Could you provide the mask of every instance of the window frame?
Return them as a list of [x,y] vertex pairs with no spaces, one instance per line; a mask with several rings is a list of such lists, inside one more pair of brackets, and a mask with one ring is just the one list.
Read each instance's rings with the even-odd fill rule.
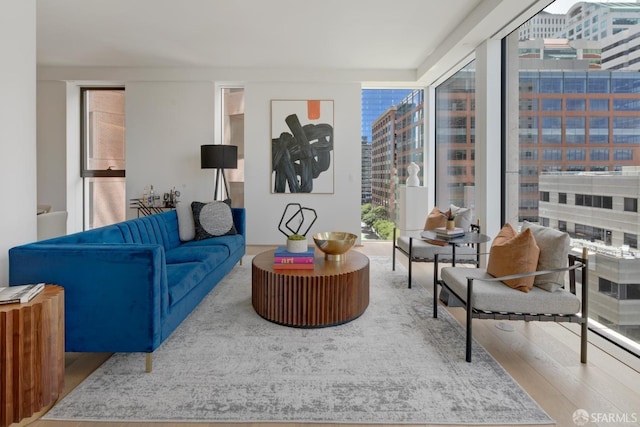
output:
[[126,178],[126,169],[112,169],[110,168],[102,170],[87,168],[87,162],[88,158],[87,154],[87,135],[88,135],[86,111],[87,105],[87,93],[91,91],[110,91],[119,90],[126,91],[124,86],[84,86],[80,88],[80,106],[81,110],[80,130],[81,134],[80,141],[80,178]]

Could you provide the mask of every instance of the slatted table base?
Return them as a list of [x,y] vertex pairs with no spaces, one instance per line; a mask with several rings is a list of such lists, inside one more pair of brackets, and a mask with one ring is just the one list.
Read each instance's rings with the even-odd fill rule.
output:
[[316,256],[314,270],[273,270],[273,251],[268,251],[254,257],[252,264],[252,303],[255,310],[263,318],[279,324],[297,327],[321,327],[332,326],[348,322],[360,316],[369,305],[369,259],[364,255],[356,251],[350,251],[343,262],[325,261],[323,256]]
[[0,305],[0,427],[4,427],[31,416],[54,402],[63,391],[64,381],[64,290],[60,286],[46,285],[45,289],[29,303]]

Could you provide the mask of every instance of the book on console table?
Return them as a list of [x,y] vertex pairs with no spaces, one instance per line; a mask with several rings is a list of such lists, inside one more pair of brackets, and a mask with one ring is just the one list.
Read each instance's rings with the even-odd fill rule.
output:
[[28,302],[40,293],[44,289],[45,285],[44,283],[24,285],[6,287],[0,287],[0,304],[23,303]]
[[434,230],[436,234],[440,237],[445,238],[452,238],[461,236],[465,234],[465,232],[463,228],[455,227],[457,228],[451,229],[447,229],[444,227],[439,227]]

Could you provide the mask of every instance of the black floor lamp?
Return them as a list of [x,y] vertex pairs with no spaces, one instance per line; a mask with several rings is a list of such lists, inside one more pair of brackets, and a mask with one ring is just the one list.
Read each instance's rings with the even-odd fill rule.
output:
[[224,172],[224,169],[237,169],[237,146],[216,144],[217,145],[201,145],[201,169],[210,168],[217,169],[216,174],[214,192],[214,200],[217,200],[220,176],[222,176],[227,199],[230,195],[228,186]]

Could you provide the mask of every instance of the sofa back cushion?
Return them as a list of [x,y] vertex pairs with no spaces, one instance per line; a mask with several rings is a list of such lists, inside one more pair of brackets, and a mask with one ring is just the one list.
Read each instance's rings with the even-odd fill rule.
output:
[[120,229],[125,243],[154,244],[159,244],[163,246],[166,251],[176,247],[180,244],[177,217],[175,210],[171,210],[160,214],[147,216],[115,224]]
[[53,238],[47,241],[48,244],[69,244],[92,243],[98,244],[115,243],[124,243],[123,237],[121,231],[114,225],[109,225],[85,231],[73,233],[68,235]]
[[238,234],[234,224],[234,220],[232,210],[230,206],[230,199],[223,201],[214,201],[206,203],[195,201],[191,203],[191,208],[193,213],[195,233],[194,240],[200,240],[227,235],[233,235]]

